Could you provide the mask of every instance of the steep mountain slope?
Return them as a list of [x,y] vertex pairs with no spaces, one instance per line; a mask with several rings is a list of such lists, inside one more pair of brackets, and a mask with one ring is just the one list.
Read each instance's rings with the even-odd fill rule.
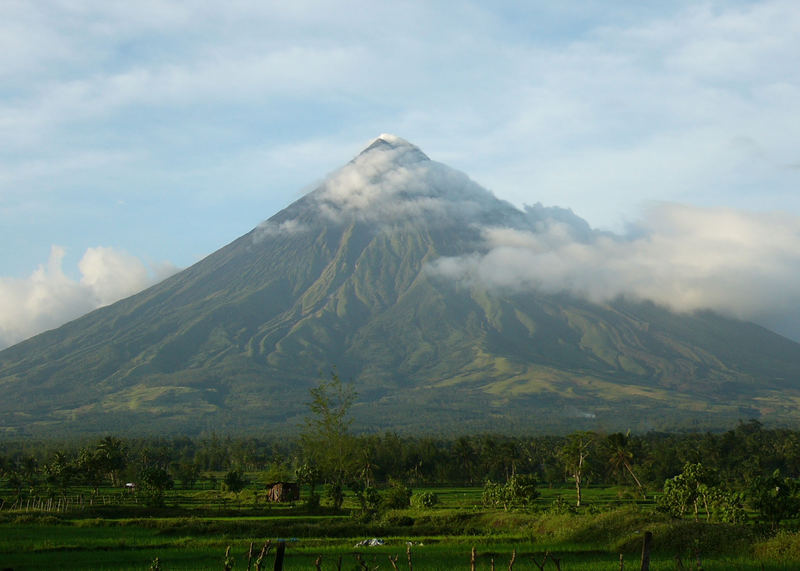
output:
[[640,428],[686,425],[717,426],[754,416],[780,423],[798,420],[800,345],[757,326],[710,314],[675,314],[649,303],[621,300],[597,305],[566,294],[544,295],[534,289],[487,288],[477,279],[456,279],[438,268],[448,260],[483,252],[485,228],[534,231],[554,220],[579,238],[592,239],[589,226],[566,210],[535,208],[519,210],[499,200],[460,173],[428,159],[418,148],[396,137],[382,136],[322,185],[257,228],[188,269],[139,294],[0,352],[0,385],[10,397],[0,401],[0,425],[9,434],[72,431],[194,432],[199,431],[292,430],[305,411],[306,391],[333,367],[356,386],[360,400],[354,410],[362,427],[408,430],[570,430],[577,427]]

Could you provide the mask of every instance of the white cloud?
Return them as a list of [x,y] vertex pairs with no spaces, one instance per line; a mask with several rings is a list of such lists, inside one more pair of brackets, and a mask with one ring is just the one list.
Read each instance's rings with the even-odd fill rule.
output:
[[47,264],[41,265],[27,278],[0,278],[0,349],[47,330],[59,326],[92,310],[136,293],[175,272],[177,268],[165,263],[151,270],[137,258],[126,253],[106,247],[88,248],[78,264],[82,276],[80,280],[74,280],[65,274],[62,267],[65,250],[58,246],[53,246]]
[[356,218],[369,221],[390,222],[400,219],[448,216],[468,217],[487,205],[494,205],[497,199],[463,173],[430,159],[415,146],[393,135],[381,135],[374,144],[324,181],[315,197],[322,214],[333,220]]
[[292,235],[302,233],[309,230],[308,226],[294,219],[290,219],[282,222],[276,222],[269,220],[262,222],[255,230],[253,236],[253,242],[258,243],[269,237],[284,235]]
[[800,217],[782,213],[753,213],[717,208],[701,208],[675,204],[659,204],[651,207],[627,236],[595,233],[588,241],[568,223],[555,220],[546,221],[534,229],[485,228],[484,235],[487,249],[485,253],[456,258],[442,258],[432,265],[434,272],[475,285],[512,291],[536,290],[547,293],[568,292],[601,304],[622,295],[649,300],[681,312],[709,309],[726,315],[757,322],[794,337],[800,336],[800,330],[786,318],[790,313],[796,320],[800,314]]

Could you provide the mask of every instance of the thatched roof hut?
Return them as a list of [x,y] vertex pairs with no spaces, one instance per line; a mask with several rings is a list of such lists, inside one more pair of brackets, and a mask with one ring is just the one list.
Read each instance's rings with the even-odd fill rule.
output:
[[300,488],[298,483],[282,482],[278,482],[267,485],[268,491],[267,497],[269,501],[275,503],[297,501],[300,497]]

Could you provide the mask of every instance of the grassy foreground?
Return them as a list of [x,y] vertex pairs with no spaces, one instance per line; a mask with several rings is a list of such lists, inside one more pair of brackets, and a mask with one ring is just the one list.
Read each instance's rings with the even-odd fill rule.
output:
[[[539,569],[548,553],[548,561],[540,568],[568,570],[619,569],[622,554],[624,569],[638,569],[644,532],[654,533],[650,570],[698,569],[713,570],[778,570],[800,568],[800,535],[790,532],[767,534],[750,524],[734,525],[671,519],[652,510],[652,505],[622,499],[615,488],[592,490],[587,498],[589,506],[576,513],[554,509],[554,500],[567,490],[545,490],[533,508],[519,513],[484,509],[479,504],[479,488],[441,488],[436,490],[441,503],[430,509],[391,510],[368,522],[347,514],[305,513],[301,507],[252,505],[239,498],[217,506],[202,503],[200,493],[174,492],[164,508],[145,508],[137,505],[103,504],[79,512],[61,513],[30,510],[0,510],[0,569],[152,570],[156,557],[161,569],[224,570],[226,547],[231,547],[229,562],[232,569],[247,569],[250,544],[255,546],[250,568],[255,569],[255,559],[265,541],[287,541],[285,569],[313,569],[318,558],[322,569],[341,570],[382,569],[393,571],[393,561],[402,570],[410,568],[406,553],[410,549],[412,567],[419,570],[470,569],[471,547],[477,548],[476,570],[507,569],[515,552],[513,570]],[[355,545],[368,538],[382,538],[384,545],[369,547]],[[273,569],[275,547],[264,560],[262,569]],[[352,499],[345,509],[355,508]]]

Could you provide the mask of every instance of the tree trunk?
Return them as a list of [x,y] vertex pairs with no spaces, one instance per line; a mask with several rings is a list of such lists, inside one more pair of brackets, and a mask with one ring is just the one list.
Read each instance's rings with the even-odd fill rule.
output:
[[626,462],[624,465],[633,478],[642,496],[642,499],[646,499],[646,495],[643,487],[641,483],[633,471],[631,466]]

